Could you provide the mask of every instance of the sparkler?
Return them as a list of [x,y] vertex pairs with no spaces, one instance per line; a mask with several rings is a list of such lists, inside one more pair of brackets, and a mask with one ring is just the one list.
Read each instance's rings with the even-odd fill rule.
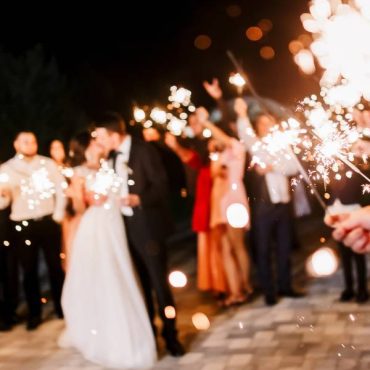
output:
[[195,112],[195,107],[191,101],[191,91],[183,87],[172,86],[170,89],[170,94],[168,98],[169,104],[167,104],[167,110],[159,107],[154,107],[150,110],[148,107],[140,108],[136,106],[133,111],[134,119],[136,123],[140,124],[145,128],[155,127],[160,130],[166,130],[176,136],[184,135],[188,137],[192,136],[191,130],[188,129],[187,122],[190,113]]
[[22,179],[20,184],[20,188],[21,196],[26,198],[29,209],[33,210],[39,205],[41,201],[52,198],[55,193],[55,184],[50,180],[48,171],[45,167],[41,167],[41,168],[33,172],[28,179]]
[[[231,51],[227,51],[227,55],[233,64],[240,75],[244,78],[249,89],[251,93],[256,99],[259,103],[264,111],[268,112],[265,101],[263,99],[257,92],[246,74],[241,66],[238,62],[235,57]],[[326,211],[326,205],[324,201],[314,185],[311,180],[306,171],[293,151],[289,150],[291,157],[296,163],[299,171],[302,177],[310,188],[312,193],[316,198],[323,210]],[[290,114],[290,118],[288,120],[288,126],[289,124],[294,131],[299,125],[299,121],[293,118],[294,114]],[[281,107],[282,111],[286,111],[285,107]],[[292,136],[295,137],[295,135]]]
[[243,94],[242,93],[245,85],[246,85],[246,81],[240,73],[235,73],[237,74],[233,74],[229,77],[229,81],[232,85],[236,86],[239,95]]
[[122,178],[118,176],[112,168],[110,168],[107,161],[102,161],[101,166],[98,171],[94,174],[88,174],[86,183],[87,189],[95,194],[95,198],[98,199],[102,196],[107,196],[111,194],[119,194],[121,187],[123,183]]

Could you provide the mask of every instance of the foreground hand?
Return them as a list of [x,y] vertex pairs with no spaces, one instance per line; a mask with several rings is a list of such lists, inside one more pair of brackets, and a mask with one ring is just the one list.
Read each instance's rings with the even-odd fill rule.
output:
[[332,234],[334,239],[345,244],[347,246],[351,248],[358,253],[365,253],[370,251],[370,207],[365,207],[345,215],[329,216],[325,217],[325,222],[330,226],[335,228]]
[[121,205],[123,206],[135,208],[141,205],[141,201],[139,195],[135,194],[128,194],[126,197],[121,199]]

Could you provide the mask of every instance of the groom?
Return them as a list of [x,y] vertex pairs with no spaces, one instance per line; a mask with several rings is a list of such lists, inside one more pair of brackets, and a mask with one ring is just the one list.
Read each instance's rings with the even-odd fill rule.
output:
[[150,145],[127,134],[125,124],[122,117],[118,114],[113,112],[108,112],[95,122],[95,130],[97,143],[101,145],[106,153],[112,161],[112,165],[117,174],[123,178],[122,203],[121,211],[123,215],[130,251],[142,285],[150,319],[155,333],[154,318],[155,314],[153,298],[153,290],[156,297],[160,316],[163,323],[163,329],[162,334],[166,342],[166,346],[171,355],[176,357],[184,355],[184,349],[178,340],[175,319],[166,318],[165,311],[166,306],[175,306],[173,297],[167,279],[167,272],[165,240],[168,235],[169,228],[166,208],[167,186],[165,171],[158,155]]

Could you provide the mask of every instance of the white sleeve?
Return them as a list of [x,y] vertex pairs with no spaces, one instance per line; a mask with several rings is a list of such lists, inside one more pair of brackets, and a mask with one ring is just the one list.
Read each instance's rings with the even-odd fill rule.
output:
[[243,117],[238,117],[237,122],[237,128],[238,136],[240,140],[244,145],[246,151],[250,151],[253,146],[258,140],[258,139],[255,133],[248,117],[242,118]]

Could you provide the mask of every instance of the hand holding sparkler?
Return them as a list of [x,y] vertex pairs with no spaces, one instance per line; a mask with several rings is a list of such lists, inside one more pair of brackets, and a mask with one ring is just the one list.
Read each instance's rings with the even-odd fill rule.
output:
[[244,99],[239,97],[235,99],[234,106],[234,110],[238,117],[242,118],[246,118],[248,114],[248,105]]
[[334,227],[333,236],[336,240],[343,243],[357,253],[366,253],[370,252],[370,207],[368,206],[347,214],[326,217],[325,221],[330,226]]

